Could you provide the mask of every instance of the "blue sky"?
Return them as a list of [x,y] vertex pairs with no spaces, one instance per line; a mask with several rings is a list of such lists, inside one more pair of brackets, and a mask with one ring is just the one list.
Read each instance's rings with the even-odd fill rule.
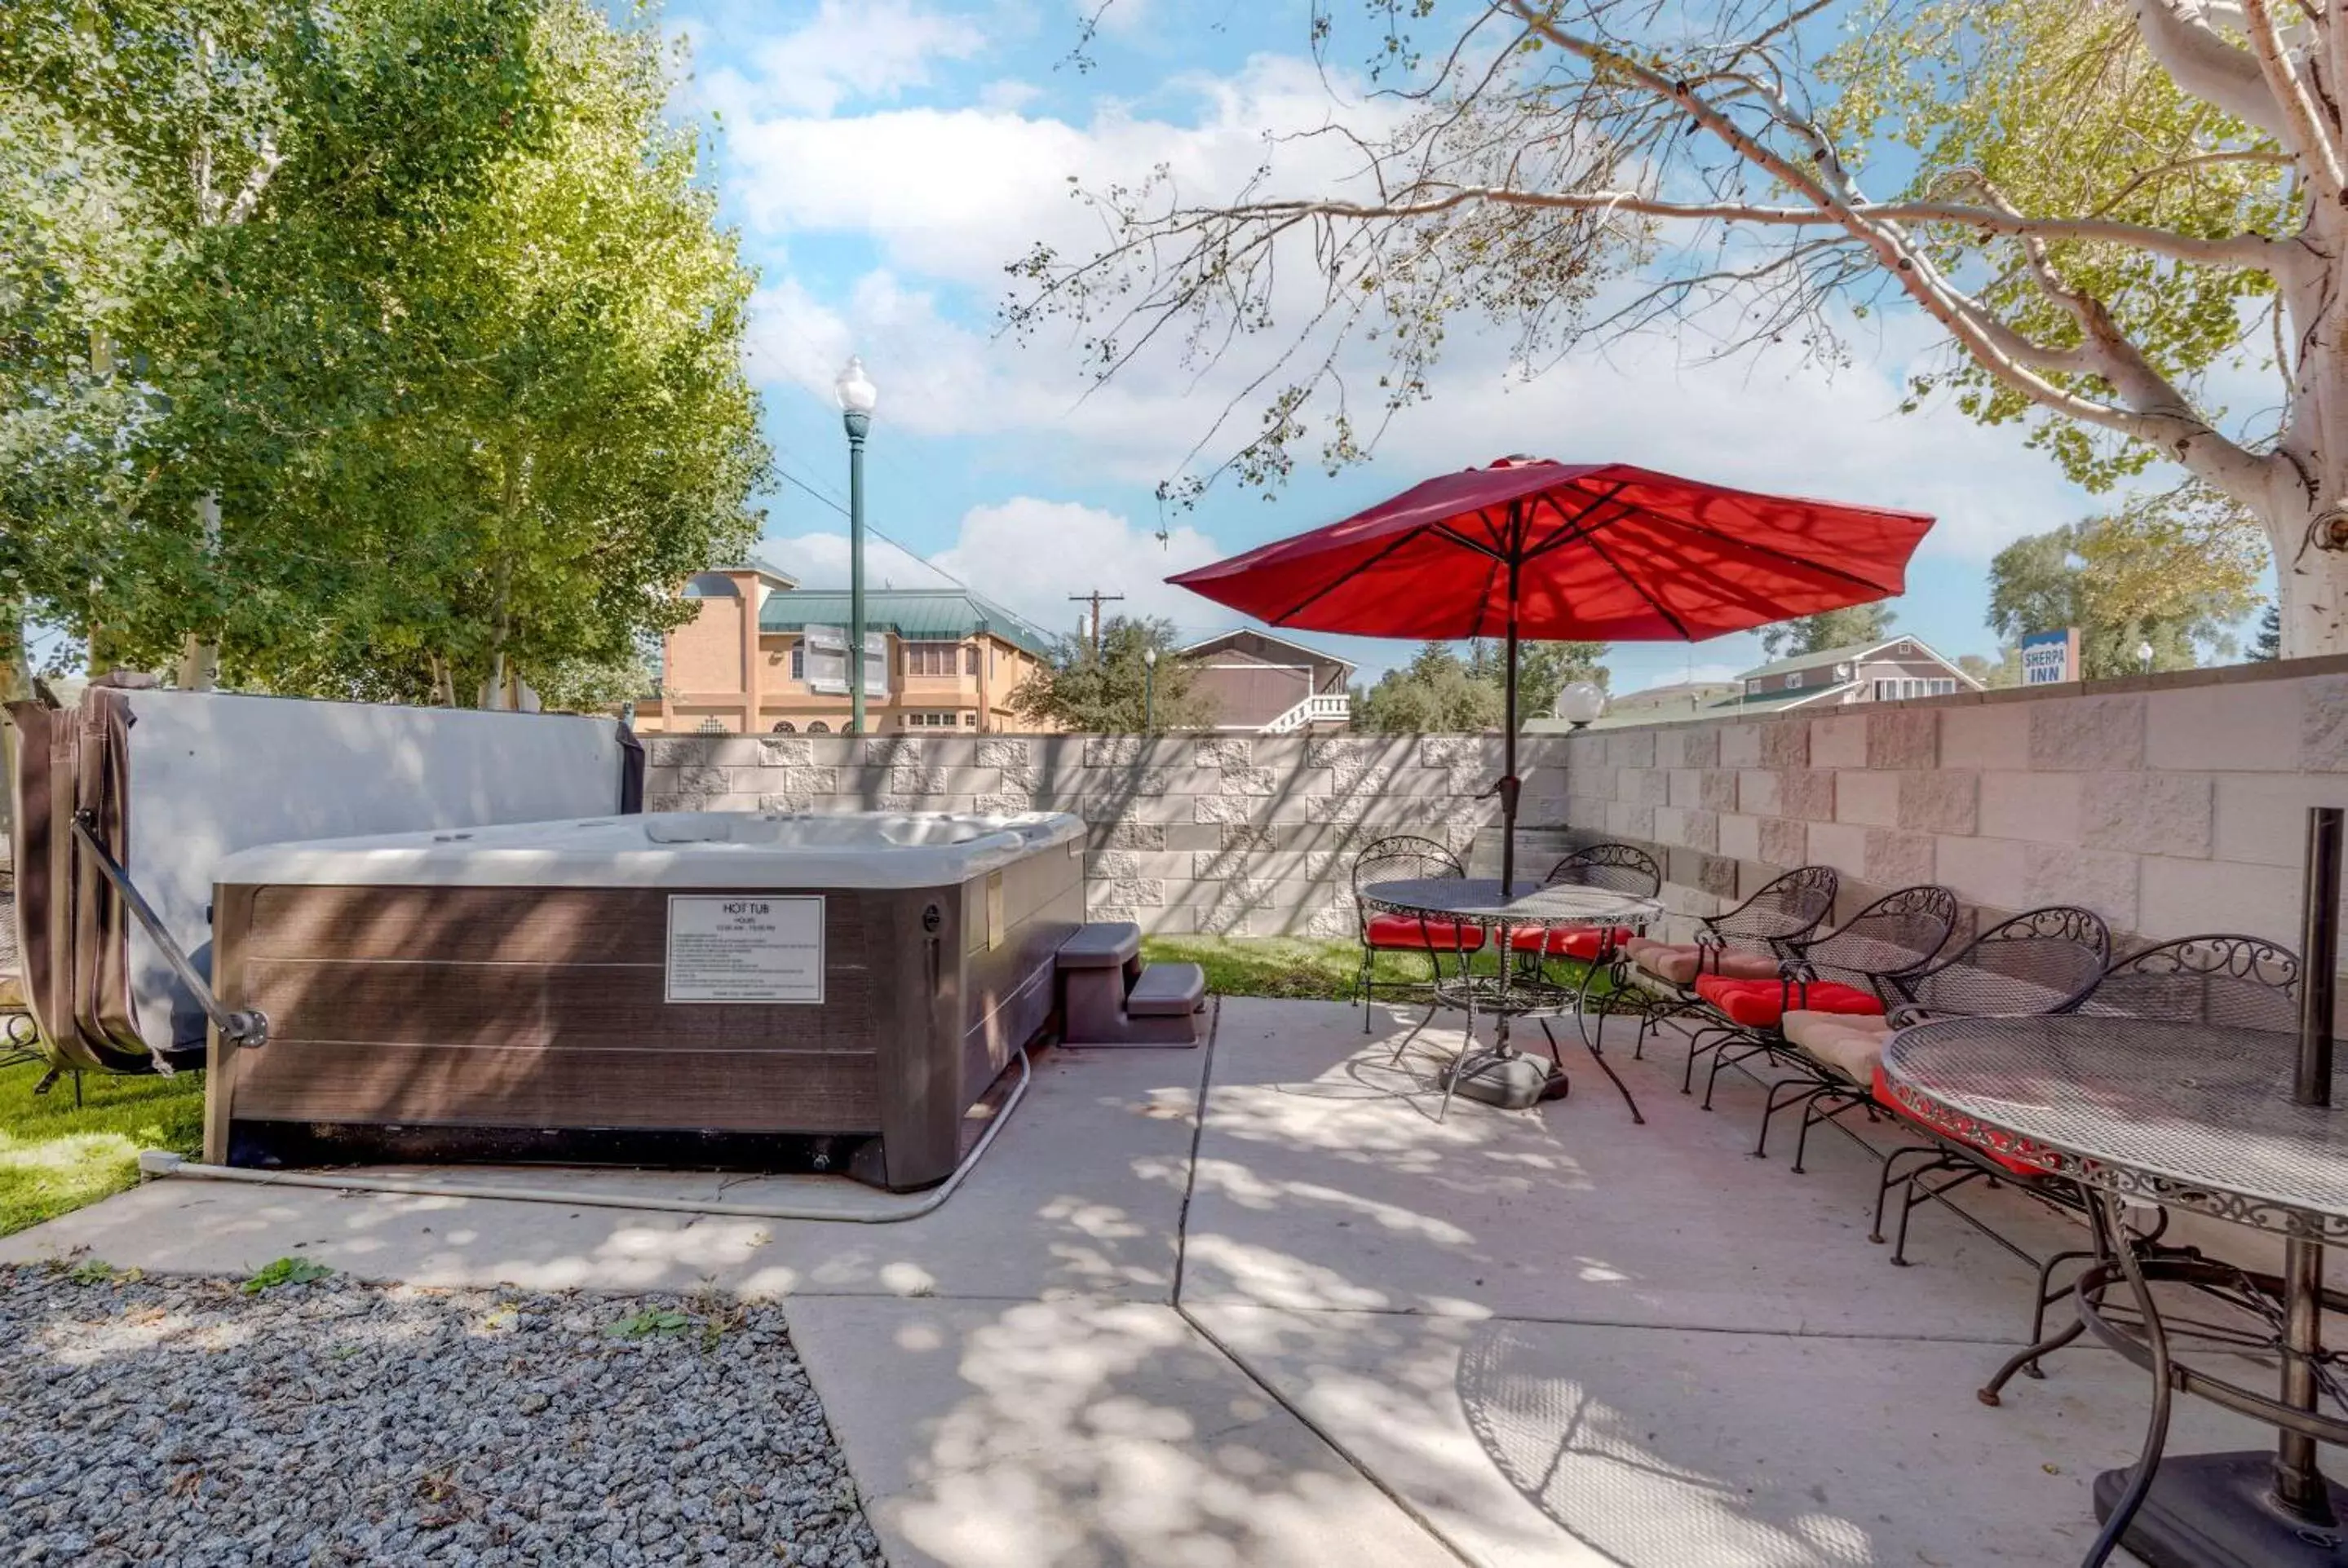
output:
[[[816,586],[845,581],[845,451],[829,384],[850,352],[861,354],[881,394],[868,458],[869,516],[879,530],[1049,628],[1072,630],[1078,610],[1066,596],[1101,588],[1200,638],[1235,623],[1227,611],[1160,582],[1166,574],[1342,516],[1434,473],[1524,451],[1571,461],[1621,459],[1742,486],[1931,510],[1941,519],[1916,560],[1899,624],[1951,654],[1993,650],[1982,620],[1987,559],[2004,542],[2081,516],[2095,505],[2010,430],[1982,430],[1951,408],[1899,415],[1899,387],[1935,344],[1923,322],[1894,314],[1853,341],[1856,361],[1830,374],[1786,358],[1704,366],[1671,340],[1646,339],[1524,379],[1511,372],[1501,335],[1463,328],[1428,403],[1398,421],[1370,464],[1334,477],[1304,470],[1270,499],[1227,482],[1161,526],[1154,486],[1177,472],[1223,403],[1213,374],[1200,382],[1162,355],[1091,394],[1072,343],[1047,336],[1024,345],[994,333],[1010,262],[1039,239],[1078,251],[1095,236],[1067,184],[1138,179],[1162,160],[1193,190],[1233,190],[1264,157],[1262,132],[1348,114],[1348,80],[1313,68],[1303,5],[1117,0],[1082,71],[1068,63],[1080,26],[1077,0],[673,0],[666,21],[695,51],[681,111],[718,117],[714,147],[725,212],[760,272],[751,355],[785,481],[768,497],[767,556]],[[1616,692],[1758,662],[1757,639],[1736,636],[1696,646],[1623,646],[1610,658]],[[1408,644],[1321,638],[1373,672],[1409,656]],[[902,585],[937,581],[919,563],[883,548],[872,570]]]

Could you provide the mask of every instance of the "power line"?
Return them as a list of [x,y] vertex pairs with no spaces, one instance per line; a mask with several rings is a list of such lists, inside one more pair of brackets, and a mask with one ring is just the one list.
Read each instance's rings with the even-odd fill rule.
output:
[[[966,592],[975,592],[972,586],[935,562],[932,559],[881,530],[868,520],[865,525],[866,531],[881,541],[893,547],[921,566]],[[841,515],[852,518],[849,509],[778,464],[776,470],[778,476]]]
[[779,477],[846,518],[850,515],[847,507],[819,490],[811,485],[778,464],[776,470]]

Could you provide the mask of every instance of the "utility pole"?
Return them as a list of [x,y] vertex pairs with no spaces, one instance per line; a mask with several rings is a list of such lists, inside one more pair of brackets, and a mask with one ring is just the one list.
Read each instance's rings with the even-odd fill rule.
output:
[[1090,604],[1090,642],[1093,660],[1097,664],[1100,656],[1101,618],[1101,606],[1106,602],[1122,601],[1125,596],[1121,594],[1106,594],[1097,589],[1088,593],[1066,596],[1073,601]]

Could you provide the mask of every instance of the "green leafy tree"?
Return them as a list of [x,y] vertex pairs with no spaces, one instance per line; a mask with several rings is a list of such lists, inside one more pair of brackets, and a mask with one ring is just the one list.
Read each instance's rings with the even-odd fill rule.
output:
[[[1194,670],[1172,652],[1178,645],[1175,624],[1163,619],[1109,616],[1101,626],[1098,657],[1086,638],[1066,639],[1056,643],[1051,659],[1012,694],[1012,706],[1026,721],[1073,732],[1100,733],[1144,733],[1201,728],[1216,720],[1210,697],[1196,689]],[[1156,652],[1154,670],[1146,655]]]
[[1445,643],[1424,643],[1408,664],[1387,671],[1355,701],[1354,721],[1356,729],[1385,733],[1483,732],[1499,727],[1503,720],[1502,691],[1497,680],[1479,673]]
[[[1586,682],[1606,689],[1610,673],[1602,661],[1605,644],[1581,641],[1528,641],[1519,643],[1519,712],[1521,719],[1550,714],[1560,691],[1572,682]],[[1505,669],[1505,643],[1492,640],[1477,640],[1471,643],[1466,667],[1471,676],[1504,691]]]
[[2274,661],[2281,658],[2281,613],[2278,606],[2270,604],[2262,613],[2252,642],[2247,652],[2247,658],[2251,661]]
[[[1086,191],[1108,235],[1089,255],[1037,247],[1014,265],[1014,327],[1075,319],[1094,375],[1116,375],[1139,354],[1254,351],[1202,446],[1234,421],[1231,456],[1173,487],[1231,470],[1246,482],[1279,483],[1301,458],[1336,467],[1365,457],[1387,419],[1432,395],[1434,365],[1476,316],[1496,325],[1526,373],[1660,328],[1718,355],[1787,343],[1830,365],[1847,359],[1854,324],[1894,301],[1941,334],[1945,357],[1916,380],[1911,406],[1945,395],[1979,422],[2017,425],[2073,478],[2101,490],[2169,462],[2241,508],[2281,562],[2281,651],[2292,657],[2348,651],[2348,291],[2339,285],[2348,245],[2348,9],[2333,5],[2155,0],[1853,0],[1847,5],[1709,4],[1660,10],[1647,0],[1476,0],[1456,6],[1367,0],[1365,36],[1350,44],[1341,6],[1315,6],[1309,26],[1317,56],[1354,50],[1383,91],[1331,99],[1329,124],[1269,141],[1265,161],[1237,190],[1186,190],[1171,168],[1137,183]],[[2235,389],[2262,374],[2273,390],[2244,398]]]
[[2137,672],[2145,667],[2139,648],[2150,646],[2154,670],[2190,668],[2199,662],[2201,646],[2230,652],[2233,645],[2229,628],[2253,608],[2263,554],[2261,544],[2221,498],[2159,497],[2015,541],[1991,561],[1988,625],[2002,637],[2017,640],[2025,633],[2078,627],[2082,675],[2094,680]]
[[1962,654],[1957,661],[1958,667],[1986,688],[1994,689],[2018,685],[2020,682],[2019,648],[2001,649],[2000,657],[1994,661],[1979,654]]
[[[160,665],[192,640],[219,646],[231,678],[277,691],[503,704],[528,681],[563,685],[577,671],[625,666],[639,639],[685,616],[673,585],[755,537],[748,500],[767,466],[739,355],[751,279],[715,218],[693,131],[666,118],[666,56],[649,12],[621,26],[588,0],[252,0],[240,6],[147,0],[35,0],[0,16],[0,87],[44,108],[46,149],[88,146],[161,240],[77,326],[89,348],[79,373],[132,410],[113,426],[86,415],[47,452],[107,454],[97,477],[54,459],[34,476],[35,528],[0,563],[22,562],[20,602],[108,657]],[[0,409],[10,425],[38,425],[57,400],[34,395]]]
[[1887,603],[1878,601],[1819,613],[1765,627],[1760,633],[1765,653],[1770,659],[1809,654],[1834,649],[1876,643],[1887,640],[1897,615]]
[[[1391,733],[1478,732],[1500,727],[1505,721],[1506,645],[1494,640],[1471,641],[1465,659],[1441,641],[1424,643],[1408,664],[1387,671],[1374,684],[1354,693],[1354,725],[1365,730]],[[1610,672],[1600,661],[1605,645],[1592,642],[1543,641],[1520,643],[1519,657],[1519,721],[1549,714],[1561,688],[1577,681],[1606,687]]]

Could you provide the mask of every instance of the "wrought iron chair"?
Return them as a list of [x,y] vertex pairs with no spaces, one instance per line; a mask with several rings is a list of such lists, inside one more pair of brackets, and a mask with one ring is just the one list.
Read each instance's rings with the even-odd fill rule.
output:
[[1694,987],[1710,1016],[1690,1039],[1690,1059],[1706,1050],[1713,1054],[1703,1106],[1708,1111],[1721,1070],[1757,1057],[1784,1061],[1794,1054],[1782,1030],[1786,1015],[1800,1009],[1880,1017],[1898,997],[1897,979],[1928,966],[1940,955],[1954,928],[1960,908],[1955,895],[1944,886],[1924,885],[1896,890],[1863,908],[1844,924],[1816,938],[1793,943],[1793,955],[1781,962],[1778,975],[1766,979],[1712,974],[1700,976]]
[[[1631,1091],[1603,1056],[1599,1038],[1589,1028],[1587,1019],[1592,990],[1601,977],[1611,975],[1622,945],[1642,934],[1630,926],[1573,925],[1547,927],[1529,927],[1510,933],[1511,959],[1535,982],[1570,986],[1582,1042],[1628,1105],[1635,1122],[1643,1124],[1643,1115]],[[1603,843],[1574,851],[1555,863],[1542,883],[1545,886],[1563,885],[1586,886],[1643,897],[1657,896],[1663,881],[1661,867],[1650,853],[1626,843]],[[1552,958],[1577,959],[1583,968],[1570,982],[1553,982],[1543,970]],[[1537,1018],[1555,1062],[1563,1067],[1560,1046],[1546,1017]]]
[[[1395,835],[1372,842],[1355,857],[1351,875],[1362,956],[1356,988],[1364,1009],[1363,1033],[1371,1032],[1375,986],[1394,991],[1431,993],[1442,979],[1442,956],[1448,952],[1460,961],[1483,947],[1487,937],[1480,927],[1414,916],[1372,913],[1361,897],[1363,887],[1376,881],[1466,876],[1464,862],[1445,845],[1421,835]],[[1376,957],[1381,952],[1418,953],[1428,958],[1431,977],[1427,982],[1380,982],[1373,979]]]
[[[2113,963],[2075,1010],[2085,1015],[2200,1022],[2296,1034],[2302,964],[2296,953],[2263,939],[2239,934],[2204,934],[2156,944]],[[2146,1255],[2189,1255],[2189,1249],[2162,1247],[2168,1214],[2161,1209],[2148,1231],[2114,1237],[2075,1182],[1999,1166],[1997,1173],[2041,1200],[2089,1217],[2092,1246],[2058,1251],[2039,1263],[2029,1346],[2009,1359],[1978,1394],[1984,1403],[1997,1405],[2003,1386],[2019,1372],[2043,1378],[2040,1358],[2076,1338],[2085,1324],[2075,1324],[2051,1340],[2043,1339],[2047,1311],[2076,1289],[2077,1278],[2057,1289],[2052,1286],[2055,1270],[2065,1264],[2105,1262],[2117,1245],[2131,1245]],[[1976,1164],[1988,1156],[1970,1150]]]
[[2051,1014],[2074,1010],[2103,978],[2109,957],[2109,930],[2092,910],[2056,905],[2016,916],[1982,932],[1953,955],[1914,972],[1890,977],[1891,1004],[1883,1017],[1849,1017],[1799,1010],[1787,1014],[1782,1030],[1791,1050],[1784,1059],[1806,1075],[1772,1087],[1756,1153],[1765,1155],[1770,1119],[1797,1104],[1805,1107],[1792,1169],[1801,1173],[1810,1129],[1859,1106],[1874,1114],[1878,1068],[1885,1041],[1895,1029],[1932,1017]]
[[[1653,898],[1660,890],[1663,878],[1657,861],[1647,852],[1626,843],[1603,843],[1574,851],[1558,861],[1543,879],[1543,886],[1577,886]],[[1536,968],[1546,958],[1570,958],[1595,966],[1611,958],[1614,950],[1639,934],[1628,927],[1592,925],[1548,927],[1529,927],[1513,933],[1509,944],[1519,963],[1529,959]]]
[[[1646,1036],[1667,1020],[1693,1010],[1698,1003],[1692,983],[1699,974],[1727,969],[1775,974],[1776,961],[1792,955],[1794,943],[1813,932],[1830,912],[1838,886],[1838,875],[1830,867],[1811,865],[1788,871],[1759,889],[1735,908],[1701,919],[1694,944],[1632,941],[1619,949],[1612,968],[1612,987],[1600,1003],[1596,1024],[1601,1035],[1606,1018],[1619,1011],[1638,1016],[1640,1022],[1634,1043],[1633,1059],[1643,1058]],[[1682,1090],[1691,1090],[1693,1057]],[[1586,1030],[1591,1014],[1582,1014]]]

